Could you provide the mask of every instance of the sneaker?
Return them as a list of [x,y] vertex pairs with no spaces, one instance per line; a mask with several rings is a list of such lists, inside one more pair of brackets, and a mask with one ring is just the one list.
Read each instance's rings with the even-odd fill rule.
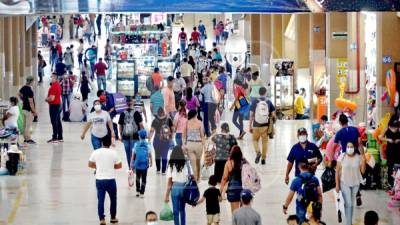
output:
[[101,220],[100,221],[100,225],[106,225],[106,221],[103,219]]
[[138,191],[136,194],[136,197],[140,197],[140,193]]
[[166,175],[166,172],[162,172],[161,175],[164,176]]
[[140,194],[140,198],[143,199],[144,198],[144,194]]
[[37,143],[33,140],[31,139],[26,142],[29,144],[35,144]]
[[160,171],[155,172],[158,174],[160,174]]
[[51,139],[46,142],[48,143],[57,143],[59,142],[55,139]]
[[261,155],[260,151],[259,154],[258,152],[255,160],[255,164],[258,164],[260,160],[261,156]]
[[116,218],[114,218],[110,220],[110,223],[115,224],[119,222],[120,221]]
[[261,162],[262,165],[265,165],[266,163],[265,159],[262,159]]
[[356,204],[357,206],[361,206],[362,204],[362,202],[361,195],[357,195],[359,196],[356,196]]
[[240,140],[242,140],[244,136],[246,133],[244,130],[242,133],[241,132],[238,138]]
[[58,139],[57,141],[61,143],[65,142],[62,140],[64,139]]

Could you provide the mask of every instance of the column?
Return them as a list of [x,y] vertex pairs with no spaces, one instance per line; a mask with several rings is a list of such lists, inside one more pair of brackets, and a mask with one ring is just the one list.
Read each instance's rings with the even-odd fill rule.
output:
[[272,47],[272,57],[273,59],[277,59],[282,58],[283,54],[283,48],[282,41],[283,37],[282,24],[282,15],[278,14],[273,14],[271,15],[272,31],[272,41],[271,39]]
[[24,76],[32,75],[34,76],[31,69],[32,63],[32,27],[25,32],[25,61]]
[[261,78],[264,82],[265,83],[269,83],[271,74],[270,72],[270,68],[272,52],[272,19],[272,15],[264,14],[262,14],[260,18],[260,67],[261,71],[260,72]]
[[347,38],[341,39],[333,38],[332,35],[335,32],[347,32],[347,14],[340,12],[335,12],[331,13],[327,13],[326,16],[326,64],[327,68],[326,73],[329,78],[328,93],[329,93],[328,100],[328,115],[330,115],[338,109],[335,105],[335,100],[339,95],[339,90],[338,85],[336,80],[337,70],[337,60],[340,58],[347,58]]
[[24,80],[26,80],[23,78],[27,75],[25,73],[26,55],[25,46],[26,38],[25,19],[25,17],[23,16],[19,16],[19,33],[20,37],[19,48],[20,48],[19,57],[20,62],[19,63],[19,71],[20,83],[17,85],[21,85]]
[[[377,29],[376,33],[377,47],[377,63],[376,67],[377,77],[377,117],[378,121],[388,112],[393,112],[393,109],[385,102],[380,101],[381,94],[386,90],[386,72],[390,69],[394,68],[394,62],[400,62],[400,37],[395,34],[400,34],[400,22],[395,12],[377,12]],[[391,63],[385,64],[381,61],[384,56],[389,56],[393,59]]]
[[12,35],[12,69],[13,87],[16,89],[20,84],[20,57],[21,59],[20,50],[20,23],[19,24],[20,17],[16,16],[11,17],[12,23],[11,31]]
[[4,98],[9,98],[10,96],[10,87],[12,84],[12,66],[13,68],[12,59],[13,54],[12,47],[12,21],[12,17],[9,16],[4,18],[4,39],[5,67],[4,90]]
[[5,73],[4,75],[5,68],[3,67],[5,67],[3,59],[4,59],[4,17],[0,17],[0,99],[3,99],[4,97],[4,79]]
[[[37,45],[38,42],[37,37],[38,39],[37,30],[37,25],[35,24],[30,28],[31,32],[30,31],[31,39],[31,65],[30,70],[31,68],[31,73],[33,76],[36,84],[38,83],[38,78],[37,74],[38,68],[38,59],[37,54],[38,50]],[[36,90],[38,86],[36,85],[35,84],[34,93],[38,94]]]
[[259,65],[260,61],[260,14],[250,14],[250,29],[251,35],[250,39],[251,51],[251,63],[255,63],[255,64]]

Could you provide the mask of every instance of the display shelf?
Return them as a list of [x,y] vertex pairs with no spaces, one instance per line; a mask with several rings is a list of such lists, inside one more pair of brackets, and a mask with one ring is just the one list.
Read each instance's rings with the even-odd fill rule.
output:
[[134,96],[135,94],[135,82],[134,78],[135,72],[135,61],[131,60],[117,60],[117,80],[116,84],[117,92],[118,92],[126,96]]
[[169,76],[173,76],[174,62],[170,59],[159,59],[157,65],[157,66],[160,70],[160,73],[164,76],[162,77],[167,78]]

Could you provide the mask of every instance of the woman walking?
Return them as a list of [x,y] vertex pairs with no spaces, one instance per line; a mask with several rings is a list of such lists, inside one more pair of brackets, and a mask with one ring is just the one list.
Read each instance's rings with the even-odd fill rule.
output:
[[237,145],[237,141],[234,135],[230,134],[230,130],[229,125],[228,123],[223,123],[221,126],[221,133],[216,135],[212,136],[211,140],[215,143],[216,149],[215,164],[214,171],[214,175],[219,183],[220,182],[221,182],[225,165],[229,158],[230,153],[233,146]]
[[239,130],[240,131],[238,139],[240,140],[243,139],[243,138],[246,133],[244,130],[243,123],[244,116],[243,116],[242,112],[240,112],[241,107],[246,107],[241,103],[240,99],[246,98],[246,90],[242,87],[242,83],[237,79],[234,80],[233,92],[235,97],[235,101],[233,103],[231,107],[231,111],[232,109],[234,110],[232,120],[233,123]]
[[168,150],[170,149],[172,140],[173,132],[173,123],[171,119],[166,115],[164,109],[160,107],[156,116],[151,125],[149,140],[150,140],[154,137],[153,141],[153,145],[155,152],[155,157],[157,173],[159,174],[161,172],[164,176],[167,168],[167,162]]
[[167,204],[169,201],[169,197],[171,194],[172,203],[173,207],[174,221],[174,225],[185,225],[186,223],[185,202],[183,196],[184,188],[189,176],[191,176],[192,172],[189,163],[187,163],[182,147],[178,145],[174,147],[169,159],[167,175],[167,187],[164,200]]
[[187,126],[187,121],[188,121],[187,117],[186,106],[186,102],[185,100],[181,100],[179,103],[178,113],[175,115],[174,122],[174,127],[176,128],[175,139],[176,145],[178,145],[182,146],[183,142],[182,139],[182,135]]
[[336,192],[342,191],[344,202],[346,222],[346,225],[352,225],[353,211],[354,202],[361,183],[363,179],[361,174],[365,172],[366,162],[364,154],[360,155],[359,153],[355,152],[354,144],[350,142],[346,146],[346,152],[339,156],[337,163],[336,180]]
[[[231,213],[235,210],[240,207],[241,191],[243,190],[241,178],[241,170],[244,160],[242,152],[239,146],[235,145],[232,149],[228,160],[225,165],[223,176],[221,181],[220,188],[221,193],[226,193],[227,199],[231,205]],[[225,189],[226,184],[227,185],[226,192]]]
[[197,113],[194,109],[188,112],[188,119],[186,128],[183,133],[183,138],[185,146],[188,152],[188,156],[190,160],[190,163],[193,169],[194,177],[197,181],[200,177],[200,162],[203,152],[203,146],[205,145],[204,132],[201,121],[197,117]]

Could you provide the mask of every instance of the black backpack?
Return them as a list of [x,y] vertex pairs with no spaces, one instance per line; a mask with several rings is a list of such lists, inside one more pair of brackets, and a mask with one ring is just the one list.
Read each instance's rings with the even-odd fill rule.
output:
[[301,178],[302,183],[301,190],[299,194],[300,200],[300,202],[306,209],[310,203],[313,202],[317,202],[318,200],[318,184],[313,181],[313,176],[308,177],[304,177],[300,175],[299,176],[300,180]]

